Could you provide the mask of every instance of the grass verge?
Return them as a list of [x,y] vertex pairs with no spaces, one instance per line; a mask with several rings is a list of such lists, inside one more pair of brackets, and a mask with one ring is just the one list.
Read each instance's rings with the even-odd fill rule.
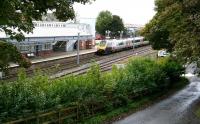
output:
[[196,111],[195,113],[199,120],[200,118],[200,106]]
[[[161,101],[162,100],[166,98],[185,87],[189,82],[186,78],[181,78],[180,81],[179,81],[172,86],[170,90],[166,90],[161,92],[158,92],[154,94],[140,98],[137,99],[129,103],[127,106],[119,108],[107,113],[102,113],[95,116],[89,119],[83,121],[78,124],[109,124],[113,122],[121,119],[127,117],[127,116],[132,114],[140,110],[142,110],[148,107],[149,106]],[[200,107],[198,112],[197,112],[200,118]]]

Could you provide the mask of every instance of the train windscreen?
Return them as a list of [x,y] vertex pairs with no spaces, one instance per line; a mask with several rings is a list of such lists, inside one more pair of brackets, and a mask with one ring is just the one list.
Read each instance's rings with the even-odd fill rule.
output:
[[101,41],[99,44],[99,46],[104,47],[106,45],[106,41]]

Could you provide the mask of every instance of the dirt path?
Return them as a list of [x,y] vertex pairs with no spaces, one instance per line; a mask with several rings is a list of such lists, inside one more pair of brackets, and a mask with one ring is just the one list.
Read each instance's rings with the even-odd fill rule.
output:
[[195,105],[199,102],[200,96],[200,79],[195,76],[190,76],[192,77],[188,77],[191,83],[185,88],[182,90],[176,93],[172,96],[144,110],[131,115],[128,117],[120,121],[113,123],[116,124],[200,124],[200,122],[196,117],[194,114],[193,109]]

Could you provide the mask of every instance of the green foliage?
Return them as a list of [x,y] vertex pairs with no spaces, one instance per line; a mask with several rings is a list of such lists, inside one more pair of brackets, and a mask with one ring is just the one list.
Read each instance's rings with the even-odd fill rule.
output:
[[7,71],[8,67],[10,62],[18,63],[21,67],[25,67],[26,68],[30,67],[31,64],[30,61],[23,56],[21,54],[13,44],[12,46],[12,44],[5,41],[0,41],[0,71]]
[[184,70],[185,70],[183,66],[177,61],[176,61],[171,58],[162,58],[164,59],[160,59],[158,62],[160,66],[161,64],[161,67],[171,80],[174,81],[179,80],[180,76],[180,75],[184,74]]
[[199,7],[200,5],[200,1],[198,0],[156,0],[156,10],[157,12],[153,19],[148,23],[143,31],[143,33],[153,46],[156,49],[166,48],[167,49],[174,52],[174,53],[179,60],[186,62],[191,61],[195,61],[200,62],[200,45],[199,43],[200,39],[199,34],[200,36],[200,11]]
[[112,14],[112,13],[108,11],[104,11],[100,12],[97,18],[96,25],[96,31],[100,34],[105,36],[106,35],[106,31],[109,30],[110,30],[110,26],[112,22],[112,17],[113,19]]
[[[86,75],[78,76],[71,76],[53,80],[48,79],[48,77],[41,74],[40,71],[36,71],[35,77],[30,78],[26,78],[26,75],[23,70],[20,71],[18,80],[14,82],[10,82],[0,85],[0,122],[5,121],[11,117],[15,117],[28,115],[32,113],[33,114],[37,112],[47,111],[52,109],[65,107],[69,107],[73,106],[77,107],[77,119],[80,120],[87,116],[88,116],[102,112],[112,111],[114,108],[118,108],[123,106],[127,106],[134,98],[141,96],[145,96],[161,90],[169,88],[170,84],[167,80],[167,78],[180,76],[179,70],[181,66],[176,62],[174,60],[168,59],[157,61],[145,58],[138,58],[130,61],[124,69],[119,69],[114,65],[112,72],[106,73],[101,73],[99,65],[93,64],[91,68]],[[169,70],[165,67],[170,66]],[[96,106],[99,109],[95,109]],[[165,63],[169,63],[168,65]]]
[[106,31],[109,31],[107,30],[111,31],[111,36],[114,37],[119,37],[120,34],[119,31],[125,31],[125,29],[124,24],[122,18],[120,18],[120,17],[116,15],[112,15],[112,13],[108,11],[102,11],[97,18],[96,25],[96,31],[100,34],[105,36]]
[[[101,113],[91,118],[83,120],[84,121],[79,124],[97,124],[110,123],[116,120],[116,118],[120,118],[125,116],[124,115],[138,111],[138,109],[144,108],[148,105],[156,102],[156,100],[159,100],[160,96],[162,99],[162,96],[167,94],[167,96],[169,92],[170,94],[175,91],[179,90],[187,85],[189,81],[188,80],[188,79],[182,77],[176,84],[172,85],[171,89],[162,90],[161,92],[153,94],[150,94],[146,96],[143,96],[139,98],[129,102],[128,105],[117,108],[112,110],[112,111],[105,113]],[[199,110],[196,111],[196,115],[200,118],[200,107]]]
[[[11,39],[16,39],[17,41],[21,41],[25,38],[24,37],[23,33],[31,33],[34,27],[33,22],[33,20],[42,20],[42,16],[45,16],[47,13],[47,11],[51,10],[57,19],[64,21],[66,21],[75,17],[73,6],[74,2],[85,4],[85,3],[93,1],[94,0],[38,0],[1,0],[0,3],[0,32],[4,31],[8,37],[9,35]],[[24,67],[28,68],[30,64],[29,60],[24,57],[20,55],[19,51],[15,47],[8,43],[3,42],[5,41],[0,41],[0,71],[6,71],[8,67],[9,62],[18,62],[20,66]]]
[[[128,79],[126,80],[128,84],[129,82],[130,84],[131,85],[127,88],[131,88],[126,91],[133,94],[135,93],[146,90],[146,89],[150,90],[154,91],[153,90],[157,89],[158,85],[160,86],[161,85],[160,82],[163,82],[163,78],[164,80],[166,76],[162,70],[153,60],[149,59],[138,58],[138,59],[131,60],[129,64],[127,66],[127,75]],[[158,74],[159,76],[159,77],[157,76]]]
[[167,29],[159,25],[156,19],[154,19],[150,21],[142,31],[141,34],[144,35],[145,35],[145,37],[149,40],[151,45],[152,45],[153,49],[159,50],[164,48],[169,50],[170,52],[172,49],[172,45],[169,40],[168,37],[169,37],[169,33]]
[[200,108],[198,107],[196,111],[195,109],[195,114],[199,119],[200,117]]
[[[20,41],[23,39],[23,32],[27,32],[28,33],[32,32],[34,26],[33,25],[32,21],[35,20],[41,20],[43,15],[46,15],[48,10],[52,10],[54,15],[60,20],[66,21],[75,17],[73,6],[74,2],[85,4],[85,3],[93,1],[94,0],[38,0],[27,0],[29,1],[23,0],[2,0],[0,3],[0,30],[4,30],[11,38],[15,38]],[[9,28],[13,28],[17,30],[14,31]]]
[[120,16],[114,15],[113,14],[113,18],[110,26],[110,30],[112,34],[110,34],[114,37],[119,37],[120,34],[119,31],[124,31],[125,30],[124,25],[122,18],[118,17]]

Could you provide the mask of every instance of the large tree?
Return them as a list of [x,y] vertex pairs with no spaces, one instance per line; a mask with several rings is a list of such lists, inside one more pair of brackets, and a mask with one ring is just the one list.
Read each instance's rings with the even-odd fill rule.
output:
[[188,61],[200,61],[200,15],[200,10],[199,5],[200,7],[200,1],[198,0],[156,0],[155,5],[156,3],[156,7],[155,9],[157,12],[153,19],[148,23],[143,31],[143,33],[153,46],[153,47],[157,49],[166,48],[173,51],[176,56],[181,60]]
[[105,36],[106,34],[107,36],[106,31],[110,31],[110,33],[112,37],[116,37],[120,35],[119,31],[125,31],[124,24],[122,18],[120,18],[120,17],[116,15],[112,15],[112,13],[108,11],[104,11],[100,12],[98,17],[97,18],[96,25],[96,29],[97,33],[98,33]]
[[122,18],[118,17],[120,16],[114,15],[113,14],[113,18],[110,26],[110,30],[112,34],[112,36],[116,37],[120,35],[120,31],[124,31],[125,29],[124,24]]
[[[93,0],[1,0],[0,3],[0,31],[4,30],[11,38],[15,38],[18,40],[22,40],[23,36],[23,32],[29,33],[32,32],[32,31],[34,27],[32,21],[35,20],[41,20],[43,16],[47,14],[47,11],[51,10],[56,17],[60,20],[67,21],[65,20],[73,19],[75,16],[73,7],[73,3],[76,2],[82,3],[84,4]],[[16,30],[11,30],[14,29]]]
[[[31,33],[34,27],[33,22],[33,20],[41,20],[43,15],[44,17],[47,13],[47,11],[52,11],[56,18],[60,20],[64,21],[75,18],[75,15],[73,7],[74,2],[76,2],[84,4],[94,0],[1,0],[0,3],[0,32],[4,32],[12,39],[18,39],[16,40],[21,41],[25,38],[24,37],[23,33]],[[12,61],[17,62],[22,66],[27,67],[27,65],[30,65],[29,62],[25,64],[26,60],[17,50],[16,47],[11,44],[4,41],[0,41],[0,71],[2,71],[7,70],[8,66],[8,63]]]
[[113,16],[112,18],[112,13],[108,11],[104,11],[100,12],[97,18],[96,25],[96,31],[100,34],[105,36],[106,35],[106,31],[110,30],[110,26],[112,22]]

